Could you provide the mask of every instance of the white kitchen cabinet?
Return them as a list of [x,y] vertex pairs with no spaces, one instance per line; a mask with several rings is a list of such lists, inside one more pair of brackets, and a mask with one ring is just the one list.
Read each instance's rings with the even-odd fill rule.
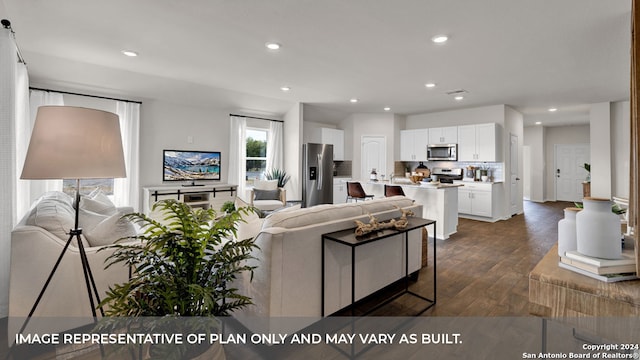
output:
[[414,129],[412,130],[400,130],[400,161],[427,161],[428,129]]
[[320,128],[320,139],[319,141],[323,144],[329,144],[333,145],[333,161],[341,161],[345,160],[344,151],[344,131],[340,129],[326,128]]
[[351,179],[341,178],[334,178],[333,185],[333,204],[338,204],[346,202],[347,194],[347,182]]
[[429,135],[429,139],[428,144],[454,144],[458,143],[458,126],[453,126],[449,127],[429,128],[428,131]]
[[501,183],[488,183],[468,182],[454,181],[455,184],[463,184],[464,186],[458,188],[458,211],[460,216],[478,220],[489,221],[494,221],[498,220],[498,215],[497,208],[499,204],[499,195]]
[[458,126],[458,161],[488,161],[492,162],[501,161],[501,156],[502,142],[500,128],[497,123],[489,123],[487,124],[481,124]]

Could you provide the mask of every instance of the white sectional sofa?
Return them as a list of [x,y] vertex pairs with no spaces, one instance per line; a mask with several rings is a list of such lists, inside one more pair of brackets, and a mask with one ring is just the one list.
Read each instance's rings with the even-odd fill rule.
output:
[[[27,316],[69,237],[68,232],[74,225],[74,217],[73,198],[61,192],[50,192],[43,195],[16,226],[11,232],[11,255],[9,301],[10,329],[17,332],[22,322],[23,317]],[[131,207],[117,208],[101,192],[82,198],[80,214],[80,225],[83,229],[82,240],[99,294],[102,298],[110,285],[128,280],[128,267],[121,265],[115,265],[105,270],[105,260],[114,250],[97,251],[105,245],[109,245],[121,237],[136,234],[133,225],[120,219],[123,214],[133,212]],[[91,310],[77,243],[75,238],[71,243],[34,314],[38,318],[53,317],[57,320],[47,322],[50,331],[63,331],[85,324],[91,320]]]
[[[382,221],[400,217],[400,211],[396,208],[411,209],[418,217],[422,212],[422,206],[403,196],[361,202],[332,205],[321,205],[309,208],[280,210],[264,219],[248,219],[248,224],[242,224],[239,230],[238,238],[254,236],[260,249],[253,252],[256,259],[250,263],[256,266],[253,281],[247,273],[234,284],[240,292],[252,298],[254,304],[234,313],[234,317],[254,333],[283,332],[290,333],[300,330],[321,318],[322,267],[321,260],[322,234],[355,227],[354,220],[369,222],[368,213]],[[399,237],[393,237],[356,247],[356,300],[363,298],[404,276],[404,241],[399,241]],[[328,241],[325,248],[325,273],[326,279],[325,294],[325,314],[331,314],[349,305],[351,300],[351,247]],[[409,246],[409,272],[418,271],[421,265],[421,230],[410,231]]]

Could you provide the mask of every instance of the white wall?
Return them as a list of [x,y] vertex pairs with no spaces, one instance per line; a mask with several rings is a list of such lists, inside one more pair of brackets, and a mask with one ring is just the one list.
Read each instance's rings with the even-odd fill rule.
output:
[[545,200],[546,185],[545,148],[545,128],[541,126],[534,126],[532,127],[525,127],[524,130],[523,137],[524,145],[529,148],[529,177],[525,176],[523,179],[528,184],[529,192],[529,200],[537,202],[544,202]]
[[406,129],[416,129],[432,127],[453,126],[486,123],[498,123],[504,126],[505,105],[494,105],[489,106],[448,111],[422,114],[410,115],[406,116]]
[[611,164],[612,182],[612,195],[618,197],[627,198],[629,197],[630,145],[630,110],[628,101],[616,102],[611,104],[611,138],[612,160]]
[[202,108],[169,103],[155,100],[144,101],[141,107],[140,132],[140,187],[162,184],[162,155],[164,149],[215,151],[221,151],[221,182],[226,183],[228,175],[229,147],[229,137],[230,127],[229,112],[221,109]]
[[590,157],[591,165],[591,195],[595,197],[607,198],[611,197],[612,184],[611,177],[612,172],[611,133],[611,103],[607,102],[591,104],[590,119],[591,153]]
[[303,129],[303,119],[304,111],[303,104],[297,102],[284,116],[284,157],[285,171],[292,176],[285,187],[288,201],[293,200],[300,201],[302,198],[302,158],[301,153],[302,149]]
[[[361,142],[362,136],[384,136],[386,139],[386,165],[384,170],[377,170],[381,174],[392,174],[394,167],[395,131],[395,118],[393,114],[353,114],[343,121],[340,125],[345,131],[345,138],[348,136],[352,141],[351,147],[353,156],[352,159],[352,175],[355,180],[361,177]],[[364,181],[368,179],[360,179],[360,181]]]
[[546,162],[545,169],[546,183],[545,200],[555,201],[556,197],[555,192],[555,145],[560,144],[590,144],[590,125],[574,125],[572,126],[545,127],[545,132],[544,136],[545,146],[544,150]]

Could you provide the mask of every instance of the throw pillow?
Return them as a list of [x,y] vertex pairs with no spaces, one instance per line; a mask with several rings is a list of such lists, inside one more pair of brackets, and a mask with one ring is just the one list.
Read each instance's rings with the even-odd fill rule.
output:
[[255,180],[254,183],[254,189],[267,190],[277,190],[278,186],[278,180]]
[[279,191],[278,189],[274,190],[264,190],[254,189],[254,200],[279,200]]
[[94,228],[84,231],[84,235],[91,247],[111,245],[119,239],[137,235],[134,225],[129,220],[122,218],[123,213],[117,213],[107,217],[97,224]]
[[75,217],[75,212],[71,204],[71,199],[65,196],[60,195],[59,197],[54,196],[48,197],[42,197],[31,210],[25,221],[25,225],[37,226],[46,230],[63,240],[67,240],[69,236],[69,231],[74,227]]
[[106,215],[112,215],[117,213],[116,207],[111,201],[100,189],[96,189],[88,195],[81,198],[80,205],[80,209],[84,209],[96,213]]

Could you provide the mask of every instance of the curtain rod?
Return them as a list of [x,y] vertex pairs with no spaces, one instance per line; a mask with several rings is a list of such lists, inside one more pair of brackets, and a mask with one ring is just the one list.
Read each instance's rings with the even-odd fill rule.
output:
[[33,87],[29,87],[30,90],[36,90],[50,92],[55,92],[63,94],[82,96],[87,97],[103,99],[110,100],[127,102],[132,103],[142,104],[142,102],[140,101],[136,101],[124,99],[115,98],[102,96],[85,94],[56,90],[48,89]]
[[230,114],[228,115],[233,116],[247,118],[261,120],[284,123],[284,121],[282,120],[277,120],[264,118],[249,116],[234,114]]
[[18,46],[14,30],[11,26],[11,22],[7,19],[2,19],[0,22],[3,27],[4,28],[10,31],[10,32],[14,39],[14,43],[16,47],[17,56],[18,58],[18,62],[22,63],[22,64],[26,65],[26,62],[24,58],[21,53],[19,46]]

